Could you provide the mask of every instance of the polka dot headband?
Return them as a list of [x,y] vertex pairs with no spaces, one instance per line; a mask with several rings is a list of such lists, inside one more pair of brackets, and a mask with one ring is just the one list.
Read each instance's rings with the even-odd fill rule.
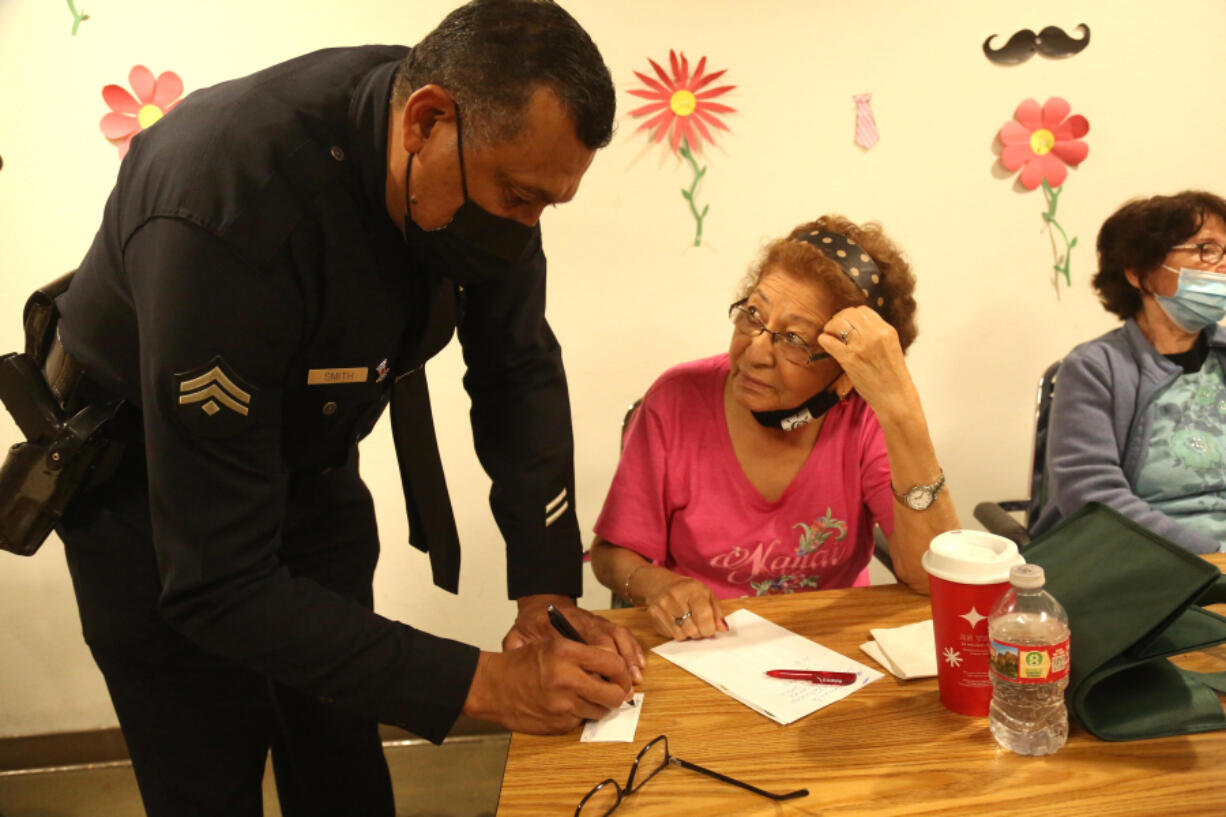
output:
[[869,254],[853,240],[838,233],[823,231],[813,231],[797,239],[812,245],[838,264],[861,291],[870,307],[879,312],[884,308],[884,299],[879,268]]

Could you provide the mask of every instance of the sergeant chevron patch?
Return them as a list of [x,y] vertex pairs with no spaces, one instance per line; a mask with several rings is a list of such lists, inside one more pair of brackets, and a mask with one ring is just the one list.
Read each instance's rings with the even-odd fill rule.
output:
[[208,364],[197,369],[174,375],[175,396],[179,417],[190,431],[196,435],[209,437],[224,436],[235,433],[245,427],[251,410],[254,391],[221,356],[215,356]]

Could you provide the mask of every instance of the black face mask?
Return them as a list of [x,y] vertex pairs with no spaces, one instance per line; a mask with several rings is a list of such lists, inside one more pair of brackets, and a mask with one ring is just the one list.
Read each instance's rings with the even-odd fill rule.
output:
[[468,195],[462,143],[462,127],[457,106],[456,113],[457,147],[464,202],[444,228],[430,231],[423,230],[412,220],[409,187],[412,159],[410,154],[405,181],[406,209],[404,224],[405,238],[412,243],[424,243],[447,264],[446,275],[461,284],[476,284],[500,279],[524,259],[533,248],[539,245],[540,225],[529,227],[515,220],[494,215],[471,200]]
[[758,423],[764,427],[788,431],[802,427],[820,418],[840,401],[836,392],[828,389],[843,374],[841,372],[813,397],[799,406],[789,409],[758,412],[751,412]]

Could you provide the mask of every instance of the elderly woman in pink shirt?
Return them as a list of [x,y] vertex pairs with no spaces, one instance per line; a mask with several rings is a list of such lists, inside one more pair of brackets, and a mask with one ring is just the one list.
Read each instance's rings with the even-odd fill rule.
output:
[[725,629],[719,599],[866,584],[875,524],[886,534],[897,578],[923,593],[928,581],[920,561],[932,537],[959,524],[903,354],[915,337],[914,278],[900,252],[876,225],[859,226],[838,216],[824,216],[769,244],[729,311],[734,328],[729,353],[675,366],[650,387],[627,429],[622,457],[597,525],[591,560],[598,579],[626,599],[648,608],[658,632],[676,639],[704,637]]

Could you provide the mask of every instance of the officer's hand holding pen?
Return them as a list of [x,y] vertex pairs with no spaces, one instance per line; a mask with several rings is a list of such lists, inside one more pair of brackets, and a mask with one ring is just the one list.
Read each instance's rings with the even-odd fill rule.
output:
[[[547,613],[551,623],[558,632],[566,638],[579,643],[586,643],[578,632],[573,628],[565,617],[552,604],[547,606]],[[634,699],[632,695],[627,702],[634,706]]]
[[632,689],[632,680],[626,663],[619,654],[559,637],[531,640],[518,647],[501,652],[481,652],[463,709],[466,715],[500,723],[515,731],[542,734],[554,734],[572,731],[584,720],[600,718],[628,698]]
[[508,650],[538,639],[556,639],[559,634],[548,617],[548,607],[553,606],[586,644],[618,654],[624,659],[635,682],[642,681],[642,670],[646,664],[642,647],[628,629],[576,606],[570,597],[556,595],[535,595],[518,599],[519,611],[515,624],[503,641],[503,649]]

